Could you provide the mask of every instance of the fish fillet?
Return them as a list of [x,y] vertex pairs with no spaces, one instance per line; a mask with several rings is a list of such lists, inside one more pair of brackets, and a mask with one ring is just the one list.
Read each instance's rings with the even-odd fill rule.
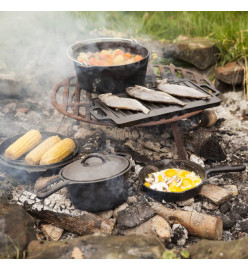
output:
[[140,111],[144,113],[145,114],[149,113],[150,110],[144,106],[138,101],[134,99],[130,98],[126,98],[115,96],[117,95],[112,95],[112,93],[105,93],[107,94],[102,94],[98,96],[99,100],[108,106],[111,107],[119,109],[125,109],[129,110]]
[[168,84],[166,80],[166,79],[164,80],[159,80],[155,83],[157,83],[157,89],[161,90],[162,91],[171,95],[180,97],[189,98],[202,99],[211,97],[212,96],[203,93],[193,88],[181,85],[172,84]]
[[137,85],[134,87],[130,87],[126,88],[126,92],[131,96],[135,98],[151,102],[160,103],[177,104],[183,106],[185,105],[185,103],[179,100],[164,92],[160,91],[152,90],[142,86],[137,86]]

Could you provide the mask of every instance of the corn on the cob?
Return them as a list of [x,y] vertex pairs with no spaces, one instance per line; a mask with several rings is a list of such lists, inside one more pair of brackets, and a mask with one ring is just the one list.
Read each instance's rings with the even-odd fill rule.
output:
[[59,136],[51,136],[45,140],[26,155],[25,160],[29,165],[35,165],[40,163],[41,158],[45,152],[46,152],[53,146],[61,140]]
[[56,163],[61,161],[68,156],[75,150],[76,146],[73,140],[69,138],[66,138],[57,143],[45,153],[42,157],[40,161],[40,165],[46,165]]
[[42,136],[38,130],[31,130],[29,131],[18,139],[6,149],[4,155],[7,159],[14,160],[18,159],[20,157],[26,153],[34,147],[39,144],[42,139]]

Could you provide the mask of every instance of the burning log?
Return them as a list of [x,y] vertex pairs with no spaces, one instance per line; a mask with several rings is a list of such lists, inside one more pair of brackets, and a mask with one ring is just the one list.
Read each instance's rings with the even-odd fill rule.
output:
[[115,223],[115,221],[102,218],[98,215],[76,209],[72,206],[70,200],[63,195],[59,194],[53,194],[48,198],[43,201],[37,198],[35,194],[27,191],[20,191],[13,192],[13,201],[20,205],[32,216],[62,229],[81,235],[88,235],[98,233],[111,234]]
[[226,155],[223,150],[219,142],[219,138],[212,133],[211,133],[204,128],[199,128],[199,129],[195,131],[189,136],[187,146],[191,151],[197,155],[206,159],[206,160],[217,161],[222,161],[226,159]]
[[192,212],[180,210],[174,210],[167,208],[161,204],[156,202],[151,202],[150,204],[152,208],[155,212],[166,220],[170,223],[175,224],[173,223],[178,223],[184,226],[188,231],[189,235],[214,240],[219,240],[222,238],[223,228],[223,223],[221,218],[208,215],[196,212]]

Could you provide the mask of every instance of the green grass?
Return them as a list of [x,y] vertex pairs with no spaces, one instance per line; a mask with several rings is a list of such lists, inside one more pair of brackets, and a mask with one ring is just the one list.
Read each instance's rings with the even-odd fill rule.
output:
[[215,40],[220,52],[219,65],[223,65],[228,62],[236,60],[242,60],[248,57],[248,12],[244,11],[168,11],[138,12],[130,11],[122,12],[77,12],[76,15],[79,21],[83,18],[91,29],[103,27],[109,29],[122,32],[131,36],[149,36],[155,39],[175,40],[180,35],[191,37],[208,37]]

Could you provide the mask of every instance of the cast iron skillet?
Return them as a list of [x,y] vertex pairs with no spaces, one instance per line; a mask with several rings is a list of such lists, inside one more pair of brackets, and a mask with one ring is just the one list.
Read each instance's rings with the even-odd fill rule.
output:
[[[142,185],[143,190],[147,193],[147,195],[153,198],[158,201],[162,201],[162,200],[170,202],[175,201],[179,201],[186,200],[195,196],[199,194],[204,183],[210,174],[232,172],[237,172],[245,170],[245,165],[226,166],[218,167],[214,168],[204,169],[198,164],[190,161],[185,160],[181,160],[163,159],[165,160],[158,161],[144,167],[140,172],[138,177]],[[157,191],[150,188],[144,185],[145,179],[149,173],[156,172],[162,170],[170,168],[175,168],[182,169],[194,172],[199,175],[202,181],[199,185],[191,189],[181,192],[167,192]]]
[[[35,165],[33,166],[29,165],[25,162],[25,158],[26,154],[14,161],[6,159],[4,155],[5,150],[15,141],[24,134],[20,134],[9,138],[2,142],[0,146],[0,167],[8,174],[15,179],[16,177],[21,178],[29,180],[30,179],[37,178],[46,173],[48,175],[53,174],[57,172],[64,166],[73,161],[77,155],[79,150],[78,143],[74,140],[76,145],[76,149],[70,155],[60,162],[54,164],[46,165]],[[67,136],[53,132],[40,132],[42,136],[42,141],[48,138],[48,137],[57,135],[62,139],[69,137]]]

